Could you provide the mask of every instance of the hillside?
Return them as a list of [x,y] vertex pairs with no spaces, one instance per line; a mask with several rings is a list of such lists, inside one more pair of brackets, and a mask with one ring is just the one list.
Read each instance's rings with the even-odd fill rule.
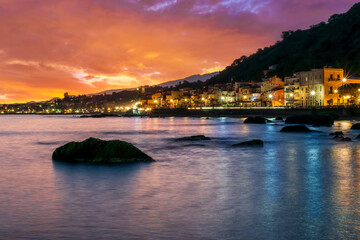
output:
[[107,90],[100,92],[92,94],[87,94],[88,96],[99,95],[110,95],[114,93],[117,93],[125,91],[133,91],[137,89],[135,88],[128,88],[126,89],[117,89]]
[[271,46],[260,49],[255,53],[249,56],[243,56],[235,61],[218,75],[208,80],[205,84],[209,85],[227,82],[232,79],[235,81],[248,81],[252,80],[259,81],[264,76],[263,71],[268,69],[268,66],[277,65],[276,70],[269,72],[268,75],[277,75],[281,77],[292,75],[295,72],[304,71],[325,66],[330,66],[344,68],[346,73],[352,75],[360,75],[360,3],[356,3],[347,13],[341,14],[334,14],[329,18],[328,23],[322,22],[312,26],[306,30],[286,31],[281,34],[282,40]]
[[[214,72],[212,73],[204,74],[202,75],[198,74],[187,77],[182,79],[174,80],[166,82],[156,85],[154,86],[165,87],[174,87],[184,82],[185,81],[189,83],[194,83],[198,81],[204,82],[212,77],[217,75],[220,72]],[[135,88],[130,88],[128,89],[117,89],[107,90],[100,92],[91,94],[87,94],[88,96],[99,95],[110,95],[114,93],[119,93],[125,91],[133,91],[137,89]]]
[[199,81],[205,81],[218,74],[218,72],[214,72],[214,73],[203,74],[203,75],[198,74],[187,77],[182,79],[176,80],[171,81],[159,84],[157,86],[165,87],[169,87],[173,86],[173,87],[185,81],[191,83]]

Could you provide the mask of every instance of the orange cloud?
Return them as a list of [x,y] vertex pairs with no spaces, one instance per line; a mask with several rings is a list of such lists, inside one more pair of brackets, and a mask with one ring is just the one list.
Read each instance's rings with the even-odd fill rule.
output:
[[[154,84],[185,77],[194,74],[220,70],[231,63],[235,58],[252,53],[258,48],[271,44],[279,38],[280,32],[297,23],[294,18],[289,17],[290,21],[279,22],[278,16],[291,16],[290,10],[286,12],[280,3],[273,0],[261,1],[257,0],[241,1],[233,0],[219,1],[141,0],[136,1],[94,0],[40,0],[36,1],[20,0],[0,0],[0,97],[0,103],[48,99],[54,97],[61,97],[66,90],[72,94],[92,93],[110,89],[135,87],[146,84]],[[316,9],[317,16],[329,17],[328,11],[339,12],[339,4],[334,0],[322,1]],[[287,3],[296,7],[299,12],[309,7],[310,1],[291,0]],[[354,1],[350,0],[340,8],[346,10]],[[309,17],[309,23],[313,24],[313,18]]]

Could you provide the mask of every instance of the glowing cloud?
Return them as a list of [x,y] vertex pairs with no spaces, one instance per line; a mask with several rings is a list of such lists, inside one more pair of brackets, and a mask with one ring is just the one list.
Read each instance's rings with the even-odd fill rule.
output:
[[79,94],[99,92],[107,89],[136,87],[140,85],[153,84],[186,77],[195,74],[221,70],[235,59],[252,53],[279,40],[281,31],[292,29],[304,28],[321,21],[326,21],[331,14],[347,11],[357,0],[301,0],[190,0],[186,1],[168,0],[76,0],[40,0],[36,1],[18,0],[1,0],[0,13],[0,78],[1,94],[0,103],[48,99],[62,96],[64,92]]

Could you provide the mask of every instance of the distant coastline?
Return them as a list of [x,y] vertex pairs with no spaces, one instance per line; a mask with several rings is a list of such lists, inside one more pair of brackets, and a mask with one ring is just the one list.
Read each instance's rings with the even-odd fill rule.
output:
[[251,116],[261,116],[270,118],[279,116],[284,117],[311,114],[330,114],[339,119],[360,119],[360,108],[352,107],[345,107],[330,108],[255,108],[238,108],[234,107],[212,108],[199,108],[189,109],[185,108],[163,109],[165,108],[152,109],[151,111],[138,114],[130,111],[126,112],[107,112],[101,113],[97,112],[82,114],[84,113],[5,113],[0,115],[47,115],[58,116],[62,115],[67,116],[72,116],[88,118],[123,117],[216,117],[226,117],[241,118]]

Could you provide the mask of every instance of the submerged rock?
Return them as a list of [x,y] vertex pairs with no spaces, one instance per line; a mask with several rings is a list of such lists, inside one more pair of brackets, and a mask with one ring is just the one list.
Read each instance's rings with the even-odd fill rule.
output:
[[359,130],[360,128],[360,123],[356,123],[352,125],[351,129],[355,130]]
[[75,163],[109,164],[127,163],[138,162],[153,162],[154,160],[149,156],[134,146],[130,143],[123,141],[117,140],[105,141],[100,139],[94,138],[89,138],[81,142],[71,142],[64,145],[60,147],[55,150],[52,156],[53,160]]
[[345,137],[342,135],[336,135],[335,134],[334,139],[340,139]]
[[344,135],[342,131],[338,131],[336,132],[331,133],[328,135],[333,136],[337,136]]
[[196,136],[185,137],[177,139],[179,141],[192,141],[207,140],[211,140],[210,138],[203,135],[194,135]]
[[344,137],[339,140],[343,141],[350,142],[352,141],[352,139],[348,137]]
[[244,124],[264,124],[266,123],[266,119],[262,117],[247,117],[249,118],[245,119]]
[[109,113],[102,113],[98,114],[94,114],[86,115],[81,115],[80,118],[98,118],[113,117],[121,117],[121,115]]
[[360,134],[355,138],[359,139],[360,138]]
[[261,148],[264,144],[262,140],[256,139],[254,139],[250,141],[240,142],[242,143],[233,144],[232,147],[236,147],[251,146],[261,146]]
[[304,125],[295,125],[291,126],[287,126],[282,128],[281,131],[282,132],[312,132],[309,128]]
[[282,121],[283,119],[283,117],[276,117],[275,120],[277,120]]
[[334,124],[334,120],[332,116],[328,115],[324,115],[315,114],[311,115],[305,115],[297,116],[287,117],[285,121],[286,124],[306,124],[316,126],[331,126]]

